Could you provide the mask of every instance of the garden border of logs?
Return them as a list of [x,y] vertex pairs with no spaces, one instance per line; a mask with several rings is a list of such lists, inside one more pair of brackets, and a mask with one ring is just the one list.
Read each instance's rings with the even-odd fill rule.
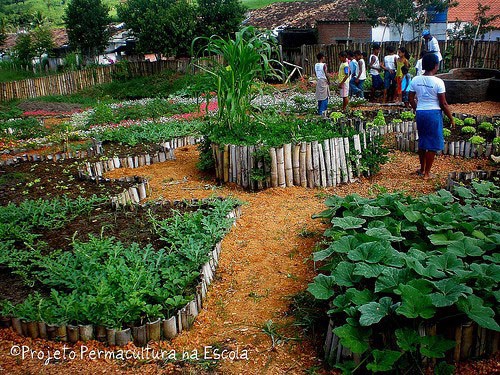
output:
[[[340,119],[338,125],[342,127],[351,126],[359,132],[350,138],[346,137],[328,139],[320,142],[316,141],[284,144],[280,147],[270,147],[268,163],[259,151],[264,146],[254,145],[212,144],[212,152],[215,164],[215,172],[217,180],[222,183],[235,183],[245,189],[254,190],[260,190],[271,187],[282,187],[299,186],[311,188],[336,186],[342,183],[356,182],[353,172],[361,173],[361,152],[375,136],[393,133],[395,137],[397,150],[418,152],[418,138],[415,121],[392,122],[383,126],[366,127],[367,121],[359,119]],[[467,157],[489,157],[496,152],[493,144],[475,145],[467,141],[459,141],[453,142],[445,141],[445,147],[442,154],[446,155]],[[457,118],[474,117],[478,123],[487,120],[495,121],[496,117],[475,116],[453,113]],[[401,110],[386,110],[384,114],[392,114],[401,112]],[[264,172],[257,177],[253,175],[256,170]],[[497,137],[500,129],[496,127]],[[355,152],[352,156],[353,144]]]

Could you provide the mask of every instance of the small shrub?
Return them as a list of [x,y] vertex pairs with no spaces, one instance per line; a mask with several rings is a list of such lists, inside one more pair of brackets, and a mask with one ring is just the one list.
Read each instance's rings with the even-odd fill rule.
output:
[[405,121],[412,120],[415,118],[415,114],[411,111],[403,111],[400,115],[401,120]]
[[476,119],[472,118],[465,118],[463,122],[464,122],[464,125],[468,126],[472,126],[476,124]]
[[493,145],[498,146],[500,146],[500,137],[495,137],[493,140]]
[[494,130],[494,125],[492,123],[488,122],[481,122],[481,123],[478,127],[478,128],[487,132],[493,132]]
[[464,121],[460,119],[456,118],[454,118],[454,121],[456,126],[460,126],[460,127],[464,126]]
[[344,118],[345,118],[345,114],[344,114],[341,112],[332,112],[330,115],[331,120],[332,118],[333,123],[337,123],[339,119]]
[[373,125],[376,126],[385,126],[386,124],[385,116],[383,114],[382,110],[379,110],[376,116],[373,121]]
[[397,123],[401,123],[404,121],[401,119],[396,119],[392,120],[392,123],[397,124]]
[[462,133],[468,134],[472,134],[476,133],[476,129],[472,126],[464,126],[461,131],[462,131]]
[[446,138],[450,137],[451,133],[451,130],[446,128],[443,129],[443,134],[444,138]]
[[485,143],[487,141],[484,138],[478,135],[475,135],[470,138],[469,137],[469,142],[470,142],[475,145],[481,145]]

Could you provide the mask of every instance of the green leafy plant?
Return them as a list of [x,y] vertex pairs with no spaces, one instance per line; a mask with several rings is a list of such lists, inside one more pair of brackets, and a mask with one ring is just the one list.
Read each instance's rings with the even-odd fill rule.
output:
[[280,74],[271,64],[278,66],[279,62],[272,57],[277,54],[276,41],[268,34],[259,33],[252,27],[246,27],[235,33],[234,39],[224,39],[218,36],[197,38],[193,41],[193,47],[198,41],[207,46],[196,55],[207,54],[221,56],[221,61],[211,58],[200,58],[199,68],[206,72],[208,82],[207,103],[213,91],[217,94],[219,126],[225,129],[242,129],[248,126],[250,117],[252,93],[259,80],[268,77],[281,78]]
[[493,140],[493,145],[498,146],[500,145],[500,137],[495,137]]
[[462,133],[468,134],[472,134],[476,133],[476,128],[475,128],[472,126],[463,126],[461,130]]
[[460,127],[464,126],[464,121],[458,118],[454,117],[454,121],[455,125]]
[[472,126],[476,125],[476,119],[470,117],[463,119],[464,125],[468,126]]
[[345,118],[345,114],[341,112],[333,112],[330,114],[330,118],[335,125],[340,119]]
[[481,122],[479,126],[478,125],[478,129],[484,130],[486,132],[493,132],[495,130],[494,125],[490,122]]
[[410,121],[414,120],[415,116],[415,114],[411,111],[402,111],[400,115],[400,119],[404,121]]
[[447,128],[443,128],[443,134],[444,138],[446,138],[450,137],[451,133],[451,130]]
[[373,126],[381,127],[386,125],[386,122],[385,117],[381,109],[377,113],[377,114],[373,120]]
[[[354,194],[346,197],[331,196],[325,202],[327,209],[313,217],[332,223],[323,235],[328,239],[325,246],[313,255],[315,262],[322,262],[325,273],[318,275],[308,289],[317,299],[331,301],[329,313],[338,326],[334,330],[342,345],[361,356],[361,369],[376,371],[399,370],[410,372],[421,367],[422,358],[444,358],[446,352],[455,346],[455,342],[448,337],[442,327],[472,321],[485,328],[500,331],[494,308],[498,303],[498,259],[494,254],[500,242],[498,234],[500,214],[497,207],[500,191],[492,182],[474,182],[468,187],[458,187],[451,193],[442,189],[434,194],[415,198],[398,193],[382,194],[374,198],[364,198]],[[437,326],[437,334],[421,336],[419,328]]]
[[475,145],[481,145],[485,144],[486,141],[485,138],[482,137],[478,135],[475,135],[470,138],[469,137],[469,142],[470,142]]

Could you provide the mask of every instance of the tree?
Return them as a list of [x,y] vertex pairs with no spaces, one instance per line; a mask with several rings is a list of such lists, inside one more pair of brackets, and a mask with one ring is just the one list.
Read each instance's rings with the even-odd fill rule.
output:
[[426,9],[431,8],[437,11],[441,11],[448,7],[456,5],[455,0],[422,0],[418,1],[410,0],[361,0],[361,5],[360,10],[365,16],[367,20],[373,27],[382,24],[395,26],[401,31],[403,24],[410,22],[417,23],[423,19],[426,24]]
[[31,38],[31,45],[33,53],[39,58],[40,66],[40,72],[43,67],[42,56],[45,54],[49,55],[54,47],[53,35],[49,27],[43,25],[37,27],[32,31],[30,32]]
[[127,27],[131,29],[138,40],[138,48],[142,53],[152,52],[156,54],[159,59],[161,55],[172,56],[187,55],[191,42],[195,35],[196,27],[196,7],[186,0],[127,0],[117,8],[119,18],[126,23]]
[[234,34],[240,27],[241,23],[244,19],[247,8],[238,0],[198,0],[198,13],[199,19],[198,30],[199,28],[198,35],[210,37],[212,35],[218,35],[223,37]]
[[16,43],[13,48],[13,56],[18,62],[22,66],[28,67],[32,65],[33,52],[32,51],[32,42],[31,35],[27,33],[22,33],[17,35]]
[[110,21],[109,12],[109,8],[99,0],[71,0],[68,4],[64,18],[68,34],[69,43],[74,48],[79,49],[83,56],[90,60],[94,59],[98,54],[103,52],[108,44],[109,34],[108,26]]

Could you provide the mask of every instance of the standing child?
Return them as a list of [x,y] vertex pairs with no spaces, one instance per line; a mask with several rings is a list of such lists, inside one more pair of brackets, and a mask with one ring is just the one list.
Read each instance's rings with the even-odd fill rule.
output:
[[388,98],[393,98],[394,93],[395,83],[396,67],[397,57],[395,53],[395,48],[391,46],[387,46],[387,51],[388,55],[385,56],[383,63],[380,64],[384,70],[384,83],[383,102],[386,103]]
[[349,67],[347,57],[347,52],[343,51],[339,53],[340,67],[339,65],[338,77],[339,83],[338,85],[340,97],[342,98],[343,102],[342,110],[345,111],[347,107],[349,100],[348,96],[349,94],[349,84],[347,80],[349,79]]
[[410,107],[409,99],[409,95],[411,80],[411,76],[408,71],[408,69],[405,65],[401,68],[403,76],[402,81],[402,100],[406,109]]
[[398,54],[396,74],[396,93],[398,101],[399,102],[403,101],[402,100],[402,81],[403,77],[402,68],[404,65],[408,70],[409,66],[409,59],[410,57],[408,52],[405,47],[400,47],[398,50]]
[[347,55],[350,74],[349,85],[349,96],[351,97],[359,94],[359,90],[357,86],[356,81],[359,69],[359,67],[357,61],[353,52],[351,51],[346,51]]
[[366,79],[366,70],[365,61],[362,53],[359,49],[354,52],[356,59],[358,63],[358,74],[356,80],[356,85],[359,90],[359,97],[364,99],[364,82]]
[[330,83],[329,78],[327,72],[327,67],[325,61],[325,55],[321,52],[317,54],[317,58],[318,62],[315,64],[315,73],[317,78],[316,91],[315,95],[318,102],[318,114],[321,116],[325,116],[328,105],[328,100],[330,93],[329,87]]
[[375,98],[375,90],[380,90],[383,86],[383,82],[379,72],[382,70],[378,56],[380,52],[380,45],[375,43],[372,47],[372,53],[370,56],[369,61],[370,73],[372,81],[371,96],[372,102]]

